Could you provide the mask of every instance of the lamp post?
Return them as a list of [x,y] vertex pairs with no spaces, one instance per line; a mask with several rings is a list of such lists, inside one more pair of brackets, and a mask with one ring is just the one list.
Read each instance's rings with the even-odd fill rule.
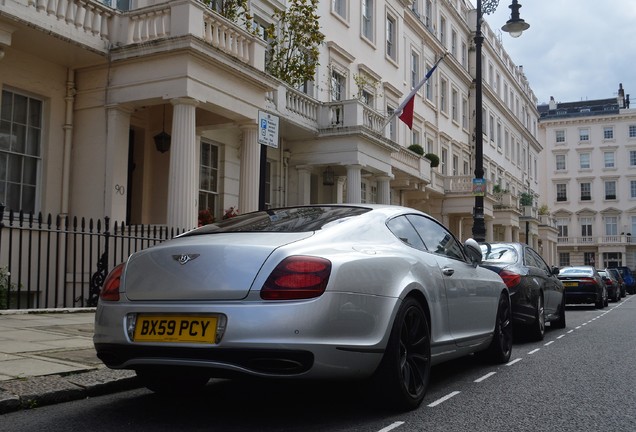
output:
[[[474,40],[476,52],[475,101],[475,164],[473,186],[473,192],[475,196],[475,204],[473,210],[473,225],[472,230],[473,238],[479,242],[485,241],[486,231],[484,216],[484,197],[486,190],[486,182],[484,178],[483,157],[483,121],[482,66],[482,51],[483,35],[481,29],[483,15],[495,12],[500,0],[484,0],[482,5],[482,0],[477,0],[476,15],[476,31]],[[530,26],[519,18],[519,10],[521,6],[517,0],[512,0],[511,8],[511,17],[501,30],[509,32],[513,37],[517,37]]]

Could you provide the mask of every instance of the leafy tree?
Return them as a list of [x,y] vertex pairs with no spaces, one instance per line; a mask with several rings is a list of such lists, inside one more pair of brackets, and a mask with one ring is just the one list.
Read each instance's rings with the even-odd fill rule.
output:
[[269,44],[266,68],[269,73],[295,87],[314,79],[316,69],[318,65],[319,47],[326,37],[320,32],[319,17],[316,12],[319,0],[289,0],[287,10],[275,10],[273,15],[274,23],[266,29],[266,34],[269,40]]
[[248,31],[253,29],[253,17],[248,12],[248,0],[199,0],[211,9],[231,21],[238,22],[240,18],[243,24]]

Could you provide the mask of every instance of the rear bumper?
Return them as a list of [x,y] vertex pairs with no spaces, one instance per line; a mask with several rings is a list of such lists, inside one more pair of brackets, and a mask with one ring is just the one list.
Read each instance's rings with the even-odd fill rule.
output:
[[601,300],[602,294],[595,291],[591,292],[584,291],[568,292],[566,288],[565,295],[567,305],[568,304],[580,304],[595,303]]

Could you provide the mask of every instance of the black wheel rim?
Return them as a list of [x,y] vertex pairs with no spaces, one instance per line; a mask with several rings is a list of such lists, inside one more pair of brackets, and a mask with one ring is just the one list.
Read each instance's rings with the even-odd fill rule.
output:
[[499,308],[497,328],[497,334],[496,336],[499,340],[500,345],[502,349],[502,353],[507,356],[511,353],[512,347],[513,332],[511,318],[511,310],[509,302],[503,297],[501,297],[499,303]]
[[430,370],[430,348],[428,327],[425,316],[419,308],[412,306],[406,311],[403,322],[400,338],[400,371],[404,388],[412,397],[417,398],[425,391],[428,381],[428,377]]

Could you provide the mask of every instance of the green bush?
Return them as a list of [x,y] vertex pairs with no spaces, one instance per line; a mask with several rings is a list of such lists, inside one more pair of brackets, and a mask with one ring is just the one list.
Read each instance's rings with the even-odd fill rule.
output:
[[431,153],[427,153],[424,157],[430,160],[431,162],[431,167],[434,168],[438,166],[440,161],[438,156],[435,154]]
[[530,193],[522,193],[520,197],[520,205],[525,206],[531,206],[533,203],[533,195]]
[[418,144],[411,144],[408,148],[408,149],[421,156],[425,155],[424,154],[424,150],[422,146]]

